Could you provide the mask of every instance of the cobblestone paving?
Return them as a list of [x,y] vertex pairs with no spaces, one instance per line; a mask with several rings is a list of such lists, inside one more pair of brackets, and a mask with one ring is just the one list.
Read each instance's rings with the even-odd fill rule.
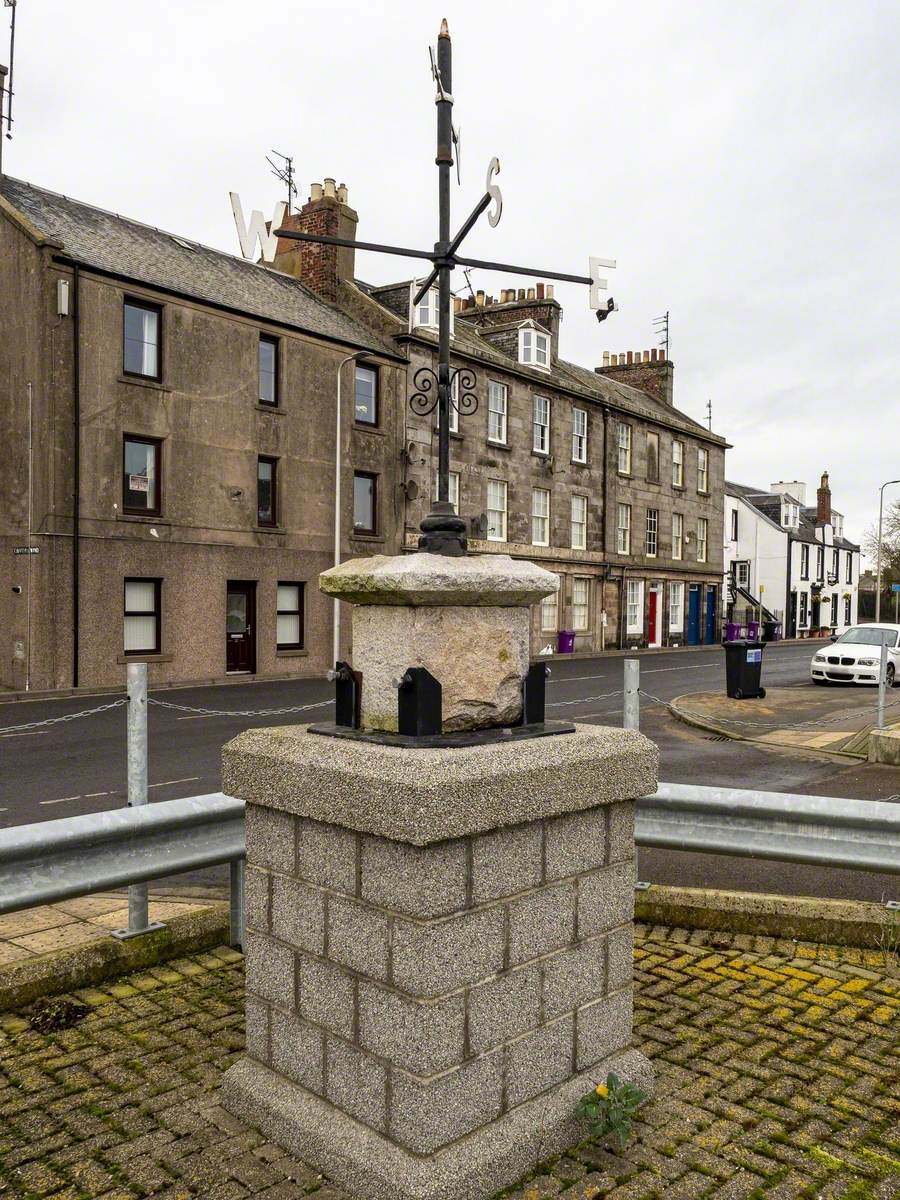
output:
[[[900,1109],[897,1032],[900,991],[895,955],[775,941],[769,938],[636,927],[637,1041],[655,1061],[659,1086],[625,1151],[616,1155],[589,1141],[536,1171],[533,1179],[507,1193],[511,1200],[592,1200],[695,1200],[793,1200],[799,1198],[862,1200],[900,1196]],[[0,1198],[6,1200],[130,1200],[147,1195],[160,1200],[289,1200],[313,1194],[317,1200],[347,1200],[343,1192],[221,1109],[216,1096],[221,1073],[242,1051],[242,958],[225,949],[174,962],[110,985],[74,993],[91,1011],[80,1023],[63,1032],[37,1034],[21,1015],[0,1015]]]

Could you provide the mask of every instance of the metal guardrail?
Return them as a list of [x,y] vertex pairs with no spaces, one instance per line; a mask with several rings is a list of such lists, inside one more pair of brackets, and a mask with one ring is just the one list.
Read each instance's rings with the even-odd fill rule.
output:
[[219,792],[140,806],[30,824],[0,831],[0,914],[225,863],[230,863],[231,939],[233,945],[243,945],[245,836],[244,831],[244,802]]
[[655,794],[637,801],[636,842],[642,846],[785,861],[888,873],[900,873],[900,805],[883,802],[679,784],[660,783]]

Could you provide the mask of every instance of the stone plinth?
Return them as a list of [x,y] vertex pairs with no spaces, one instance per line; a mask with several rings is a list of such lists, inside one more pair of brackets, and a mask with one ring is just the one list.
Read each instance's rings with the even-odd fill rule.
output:
[[481,1200],[586,1133],[573,1115],[577,1099],[611,1070],[650,1089],[650,1064],[630,1046],[632,1019],[632,933],[634,866],[634,798],[656,789],[657,750],[636,732],[580,726],[573,735],[441,751],[365,745],[309,735],[302,727],[251,731],[229,743],[224,752],[224,789],[247,802],[247,1054],[225,1077],[225,1105],[352,1192],[369,1200]]
[[353,668],[362,674],[361,723],[366,730],[397,730],[397,681],[409,667],[425,667],[442,684],[443,732],[517,723],[522,714],[522,683],[529,664],[530,606],[559,587],[557,576],[532,564],[501,555],[456,558],[422,553],[393,557],[379,556],[345,563],[320,575],[320,586],[324,592],[353,603]]

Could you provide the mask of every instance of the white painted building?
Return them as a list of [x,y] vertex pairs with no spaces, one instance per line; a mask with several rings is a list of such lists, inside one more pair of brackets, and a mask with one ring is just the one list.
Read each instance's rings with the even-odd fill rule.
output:
[[840,632],[856,622],[861,548],[844,537],[843,516],[831,508],[831,494],[827,473],[823,475],[814,507],[807,507],[807,486],[799,481],[773,482],[767,490],[726,482],[724,545],[726,620],[743,626],[759,617],[761,607],[763,622],[780,622],[783,637],[807,636],[814,631]]

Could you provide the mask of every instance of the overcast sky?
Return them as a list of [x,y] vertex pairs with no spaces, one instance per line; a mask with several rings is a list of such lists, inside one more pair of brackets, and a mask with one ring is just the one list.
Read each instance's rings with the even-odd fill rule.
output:
[[[13,175],[224,249],[239,253],[227,192],[270,214],[281,192],[264,159],[271,148],[293,154],[303,201],[311,181],[330,176],[347,183],[361,238],[430,246],[436,236],[435,110],[426,50],[446,15],[454,41],[454,120],[462,132],[462,187],[453,189],[454,227],[480,197],[489,158],[500,157],[504,216],[495,230],[484,219],[466,242],[470,255],[581,273],[590,254],[618,259],[610,280],[620,311],[598,327],[581,286],[561,284],[563,356],[593,367],[606,351],[642,350],[656,344],[652,318],[670,310],[677,407],[702,420],[711,398],[714,429],[731,441],[727,477],[762,486],[781,478],[815,482],[826,468],[850,537],[876,518],[878,484],[900,474],[900,75],[900,3],[896,1],[755,3],[449,2],[171,0],[153,4],[123,0],[18,0],[15,137],[4,149],[4,167]],[[412,274],[408,261],[359,254],[356,273],[375,282]],[[472,282],[491,291],[526,281],[478,273]],[[0,9],[0,60],[4,60],[9,9]]]

